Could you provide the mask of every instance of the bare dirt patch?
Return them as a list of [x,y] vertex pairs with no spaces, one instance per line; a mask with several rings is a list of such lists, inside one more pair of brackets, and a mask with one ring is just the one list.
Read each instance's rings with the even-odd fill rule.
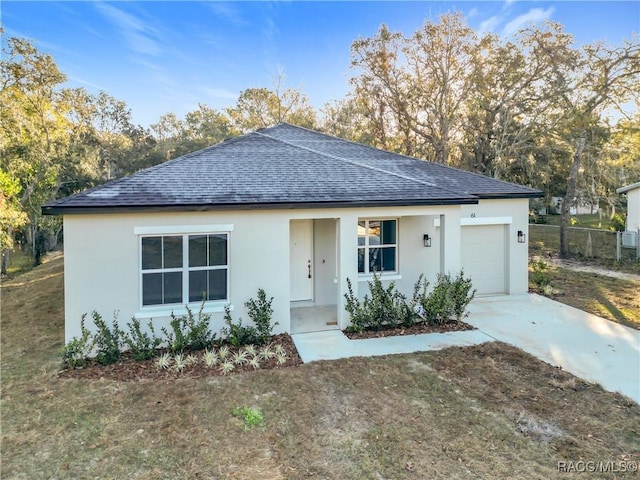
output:
[[596,264],[590,264],[572,260],[566,260],[553,257],[548,260],[550,264],[561,267],[568,270],[591,273],[624,280],[640,282],[640,274],[630,273],[617,270],[613,270]]

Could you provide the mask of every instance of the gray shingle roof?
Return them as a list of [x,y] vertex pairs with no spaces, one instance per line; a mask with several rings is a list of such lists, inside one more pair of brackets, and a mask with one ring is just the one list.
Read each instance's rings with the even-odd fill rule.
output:
[[287,124],[280,125],[250,133],[175,159],[126,177],[47,204],[43,208],[43,214],[58,214],[120,210],[195,210],[241,208],[274,208],[406,205],[460,204],[477,203],[479,198],[525,198],[539,196],[540,191],[369,147]]

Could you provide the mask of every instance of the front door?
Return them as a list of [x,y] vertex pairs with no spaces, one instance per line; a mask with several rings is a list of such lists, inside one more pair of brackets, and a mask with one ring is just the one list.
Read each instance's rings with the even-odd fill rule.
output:
[[313,294],[313,280],[312,257],[313,249],[312,245],[313,233],[313,220],[292,220],[290,223],[290,287],[291,301],[297,301],[312,300]]

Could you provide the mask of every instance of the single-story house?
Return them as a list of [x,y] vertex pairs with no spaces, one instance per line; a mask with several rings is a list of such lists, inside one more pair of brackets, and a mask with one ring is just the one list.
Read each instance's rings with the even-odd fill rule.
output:
[[230,303],[234,318],[248,319],[244,305],[262,287],[273,298],[274,320],[280,323],[273,333],[296,331],[297,312],[323,311],[334,320],[317,324],[314,329],[343,328],[349,325],[344,296],[349,278],[357,294],[363,296],[375,270],[409,296],[421,272],[433,283],[438,273],[466,271],[480,295],[525,293],[528,288],[528,199],[542,195],[537,190],[366,146],[284,123],[238,137],[43,206],[43,213],[64,216],[65,341],[79,335],[81,314],[96,310],[106,317],[116,309],[123,323],[132,317],[167,324],[171,313],[183,314],[187,304],[197,311],[205,298],[204,311],[211,313],[215,329],[223,327],[223,307]]
[[640,229],[640,182],[639,182],[617,189],[616,192],[620,194],[626,193],[627,197],[627,208],[626,227],[626,231],[631,232],[638,232]]

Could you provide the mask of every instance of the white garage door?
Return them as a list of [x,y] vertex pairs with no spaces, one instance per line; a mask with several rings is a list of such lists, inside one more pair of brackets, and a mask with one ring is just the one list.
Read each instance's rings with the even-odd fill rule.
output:
[[473,286],[479,295],[496,294],[506,293],[506,264],[507,260],[506,231],[506,225],[483,225],[481,226],[463,226],[461,230],[462,242],[461,262],[465,275],[472,278]]

